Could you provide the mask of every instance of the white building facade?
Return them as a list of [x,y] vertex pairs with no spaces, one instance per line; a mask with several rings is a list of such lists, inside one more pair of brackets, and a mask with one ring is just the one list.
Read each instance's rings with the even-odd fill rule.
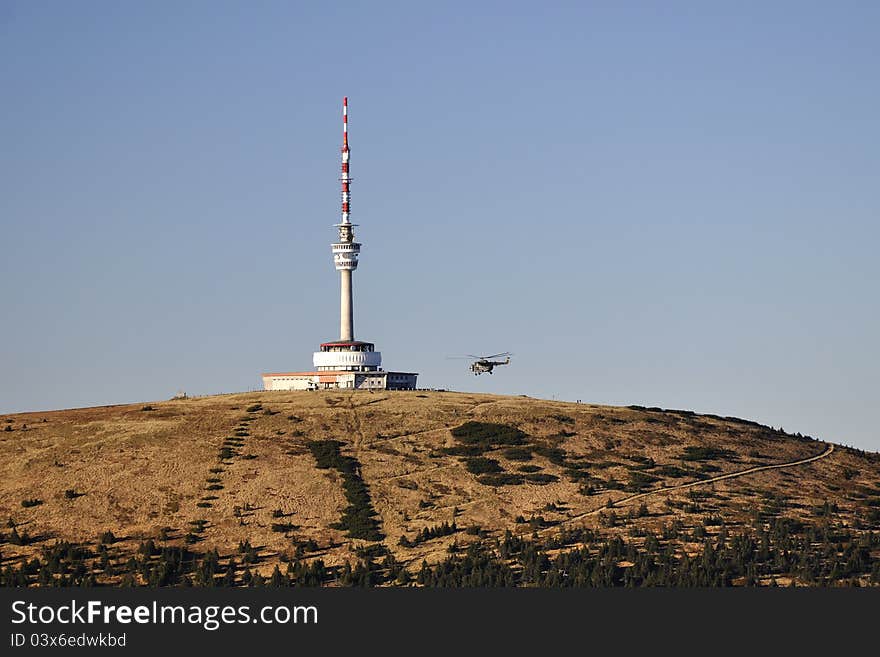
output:
[[262,375],[263,379],[264,390],[310,390],[333,389],[386,390],[412,390],[416,388],[417,374],[411,373],[380,371],[364,373],[340,371],[316,372],[267,373]]

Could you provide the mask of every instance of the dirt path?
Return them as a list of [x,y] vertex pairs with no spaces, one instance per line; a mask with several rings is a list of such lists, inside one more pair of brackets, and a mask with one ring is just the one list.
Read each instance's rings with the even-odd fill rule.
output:
[[351,424],[352,428],[356,434],[353,444],[355,452],[355,456],[359,458],[360,451],[361,447],[365,445],[366,440],[363,430],[363,426],[361,418],[357,410],[358,407],[366,404],[355,405],[354,400],[354,392],[348,398],[349,411],[353,420]]
[[556,529],[561,525],[573,522],[586,517],[597,514],[606,509],[617,507],[641,498],[694,487],[711,484],[715,482],[736,478],[763,471],[793,467],[813,462],[828,457],[834,450],[834,445],[830,443],[822,453],[814,456],[794,461],[776,464],[752,467],[745,470],[724,474],[710,478],[672,486],[668,486],[653,490],[631,495],[612,501],[610,505],[604,505],[596,509],[574,516],[563,521],[558,525],[546,528],[537,533],[544,534]]

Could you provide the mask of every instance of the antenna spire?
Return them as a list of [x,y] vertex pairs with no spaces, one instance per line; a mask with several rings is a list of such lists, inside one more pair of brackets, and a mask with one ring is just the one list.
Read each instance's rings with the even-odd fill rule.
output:
[[348,110],[347,97],[344,97],[343,102],[343,148],[347,150],[348,142]]
[[349,160],[350,152],[348,142],[348,99],[344,96],[343,103],[343,143],[341,151],[342,155],[341,174],[341,179],[342,215],[341,220],[344,225],[350,223],[350,184],[351,180],[349,176]]

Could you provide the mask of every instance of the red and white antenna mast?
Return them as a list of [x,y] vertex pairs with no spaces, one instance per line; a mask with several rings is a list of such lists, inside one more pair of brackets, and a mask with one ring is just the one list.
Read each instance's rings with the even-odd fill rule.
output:
[[343,100],[343,143],[341,151],[342,157],[341,170],[342,204],[342,223],[349,223],[350,205],[350,188],[349,165],[350,151],[348,143],[348,107],[347,96]]

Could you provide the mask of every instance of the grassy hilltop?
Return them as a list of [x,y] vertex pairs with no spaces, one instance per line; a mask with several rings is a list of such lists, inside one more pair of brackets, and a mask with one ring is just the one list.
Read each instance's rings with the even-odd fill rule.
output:
[[612,407],[470,393],[321,391],[249,393],[128,405],[0,416],[0,573],[4,585],[112,584],[205,585],[524,585],[880,585],[880,456],[788,434],[745,420],[658,409]]

